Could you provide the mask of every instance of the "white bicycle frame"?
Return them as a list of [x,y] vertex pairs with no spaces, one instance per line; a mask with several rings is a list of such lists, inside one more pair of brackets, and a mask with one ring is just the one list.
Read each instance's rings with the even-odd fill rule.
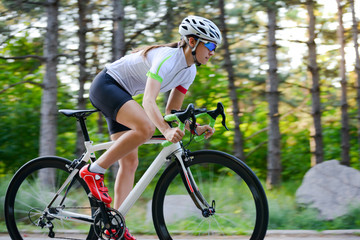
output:
[[[181,156],[183,151],[180,145],[180,143],[176,143],[162,149],[155,159],[140,179],[124,201],[118,210],[123,216],[125,216],[147,187],[159,171],[164,164],[169,161],[168,157],[174,154],[179,161],[184,171],[186,169]],[[58,209],[57,213],[51,213],[52,216],[63,219],[79,222],[84,222],[92,224],[93,220],[91,216],[76,213],[62,210],[63,209]],[[114,142],[109,142],[93,145],[93,141],[89,141],[85,143],[86,151],[81,160],[81,161],[88,162],[91,157],[95,156],[95,152],[109,149]],[[62,191],[64,190],[67,185],[79,171],[78,169],[74,169],[68,178],[62,186],[58,191],[56,195],[59,196]],[[158,144],[164,142],[165,140],[150,139],[146,144]]]

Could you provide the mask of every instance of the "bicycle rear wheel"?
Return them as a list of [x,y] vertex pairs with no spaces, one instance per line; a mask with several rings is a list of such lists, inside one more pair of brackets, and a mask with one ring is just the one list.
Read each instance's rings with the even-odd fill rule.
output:
[[[35,225],[43,215],[44,211],[62,184],[69,175],[66,165],[71,163],[69,160],[57,157],[43,157],[32,160],[19,169],[12,179],[6,192],[5,203],[4,207],[6,224],[11,238],[18,240],[31,238],[34,239],[49,237],[49,227],[40,227]],[[91,216],[95,207],[95,203],[87,196],[89,190],[83,180],[76,174],[75,180],[68,193],[64,203],[64,210],[70,211],[75,213],[84,214]],[[56,238],[63,238],[96,239],[94,234],[92,225],[53,218],[51,221]],[[48,181],[41,180],[39,174],[47,174],[55,176]],[[64,193],[64,190],[51,206],[58,206]]]
[[268,221],[268,206],[266,196],[262,186],[260,182],[252,170],[241,161],[235,157],[219,151],[204,150],[191,153],[189,155],[192,160],[185,162],[186,166],[190,169],[197,185],[201,193],[210,205],[214,200],[215,206],[215,214],[209,217],[204,217],[199,209],[197,209],[184,186],[177,164],[174,162],[166,169],[159,180],[154,193],[152,207],[154,225],[159,238],[163,240],[174,239],[189,239],[193,236],[200,240],[202,235],[207,237],[211,235],[213,239],[254,239],[259,240],[263,239],[266,233]]

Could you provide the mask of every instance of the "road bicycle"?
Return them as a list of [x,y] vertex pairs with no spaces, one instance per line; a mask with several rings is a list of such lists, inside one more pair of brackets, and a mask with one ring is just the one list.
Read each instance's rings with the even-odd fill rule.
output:
[[[125,227],[125,216],[160,170],[165,168],[156,184],[152,201],[152,215],[154,227],[160,240],[177,239],[184,239],[184,235],[199,236],[207,236],[224,239],[229,236],[247,235],[249,239],[262,240],[266,233],[268,222],[268,207],[266,195],[260,182],[254,173],[244,162],[229,154],[214,150],[189,151],[183,142],[172,144],[162,136],[154,136],[147,144],[162,144],[164,147],[142,176],[119,209],[110,208],[93,197],[84,181],[78,176],[79,169],[89,162],[94,162],[96,158],[95,153],[109,148],[113,142],[95,144],[90,140],[85,121],[88,116],[99,110],[59,110],[66,116],[76,118],[80,124],[85,141],[85,151],[82,156],[72,161],[56,156],[39,157],[28,162],[15,173],[8,187],[5,198],[5,218],[9,234],[14,240],[26,239],[32,235],[64,239],[78,239],[73,235],[68,234],[74,230],[87,233],[86,239],[122,239]],[[203,108],[195,109],[193,104],[189,104],[186,110],[173,112],[164,119],[169,122],[177,122],[179,128],[184,130],[185,122],[189,121],[191,130],[196,130],[196,118],[208,116],[210,126],[214,127],[216,118],[222,115],[222,124],[226,128],[224,106],[219,102],[215,110],[208,110]],[[192,135],[197,142],[205,137]]]

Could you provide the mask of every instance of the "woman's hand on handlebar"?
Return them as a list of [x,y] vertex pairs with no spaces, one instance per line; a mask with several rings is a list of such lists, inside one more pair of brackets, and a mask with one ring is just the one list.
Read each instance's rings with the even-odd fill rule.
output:
[[175,128],[169,128],[163,133],[164,135],[167,140],[173,143],[177,143],[178,142],[184,137],[185,133],[185,131],[183,131],[179,128],[177,127],[173,127]]
[[208,125],[200,125],[196,127],[196,132],[197,130],[198,135],[203,135],[201,134],[205,133],[205,139],[206,139],[210,138],[214,133],[215,131],[216,130]]

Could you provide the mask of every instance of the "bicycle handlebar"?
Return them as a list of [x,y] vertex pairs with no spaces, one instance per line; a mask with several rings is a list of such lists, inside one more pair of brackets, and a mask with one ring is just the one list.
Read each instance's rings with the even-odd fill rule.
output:
[[[209,120],[209,126],[214,128],[216,119],[220,114],[222,117],[222,125],[228,130],[226,123],[226,118],[223,104],[219,101],[215,110],[208,111],[206,108],[202,108],[196,109],[192,103],[187,106],[186,110],[180,111],[171,111],[172,114],[164,116],[165,121],[169,122],[176,121],[180,124],[178,126],[183,132],[185,129],[185,124],[186,120],[191,119],[190,129],[195,129],[196,123],[196,118],[198,117],[207,116]],[[205,139],[205,133],[194,137],[195,141],[199,142]],[[173,143],[169,141],[166,141],[161,144],[165,147],[169,146]]]

